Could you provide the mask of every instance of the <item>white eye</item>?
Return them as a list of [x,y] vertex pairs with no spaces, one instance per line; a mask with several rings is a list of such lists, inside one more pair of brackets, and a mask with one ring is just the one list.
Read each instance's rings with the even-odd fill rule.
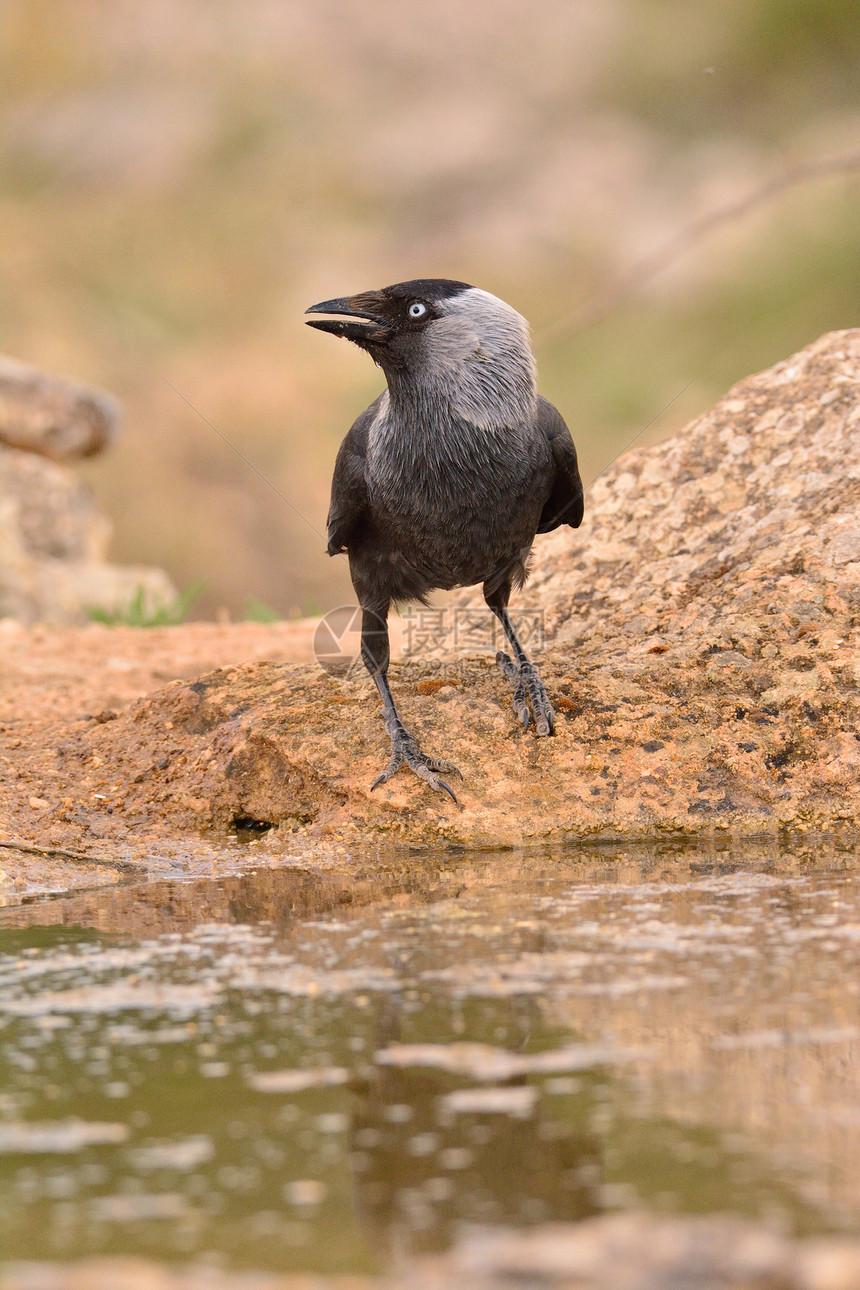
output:
[[422,302],[415,301],[409,305],[408,314],[411,318],[416,319],[422,317],[427,311],[426,307]]

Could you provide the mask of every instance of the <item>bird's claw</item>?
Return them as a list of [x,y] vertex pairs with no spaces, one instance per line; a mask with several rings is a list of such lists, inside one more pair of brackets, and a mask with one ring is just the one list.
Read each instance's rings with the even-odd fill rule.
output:
[[503,673],[513,686],[513,704],[516,714],[523,726],[524,731],[528,730],[532,715],[534,716],[536,735],[541,736],[554,734],[554,711],[542,680],[535,666],[527,661],[518,666],[506,653],[500,651],[496,656],[496,660]]
[[436,791],[444,791],[457,804],[457,799],[451,787],[441,776],[445,774],[457,775],[462,781],[463,775],[456,766],[445,760],[433,758],[422,753],[414,737],[407,732],[390,731],[392,740],[392,755],[387,767],[378,775],[371,786],[371,792],[379,785],[390,780],[401,766],[405,765]]

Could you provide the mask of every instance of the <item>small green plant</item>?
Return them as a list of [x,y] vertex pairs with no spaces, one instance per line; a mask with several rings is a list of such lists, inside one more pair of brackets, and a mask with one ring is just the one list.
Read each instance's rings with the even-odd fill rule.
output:
[[277,610],[263,601],[253,597],[246,597],[243,615],[243,620],[261,623],[272,623],[281,621],[281,615]]
[[201,580],[190,585],[182,591],[170,603],[152,606],[148,604],[144,586],[138,586],[127,605],[119,609],[109,610],[100,606],[89,606],[86,611],[90,620],[109,626],[121,625],[142,628],[158,627],[183,623],[204,590],[205,582]]

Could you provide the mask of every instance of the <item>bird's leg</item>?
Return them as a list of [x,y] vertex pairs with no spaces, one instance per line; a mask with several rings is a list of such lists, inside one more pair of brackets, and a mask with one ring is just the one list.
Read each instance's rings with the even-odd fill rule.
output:
[[462,775],[458,768],[448,761],[429,757],[421,751],[415,738],[404,726],[397,711],[388,681],[389,643],[386,606],[382,612],[364,609],[362,620],[362,658],[378,689],[383,705],[385,726],[392,743],[391,760],[371,786],[371,791],[391,778],[401,766],[405,765],[437,791],[444,791],[456,802],[456,797],[450,785],[441,777],[446,774]]
[[445,774],[454,774],[462,779],[462,774],[456,766],[445,760],[429,757],[421,751],[415,738],[403,725],[394,705],[386,673],[377,673],[374,679],[383,702],[385,725],[392,742],[392,754],[388,765],[377,777],[371,786],[371,791],[391,778],[401,766],[405,765],[437,791],[444,791],[457,803],[456,796],[448,783],[441,776]]
[[491,603],[488,598],[488,604],[500,621],[513,650],[514,660],[505,652],[499,651],[495,658],[504,674],[513,685],[513,707],[526,732],[533,714],[537,736],[554,734],[554,712],[545,687],[536,667],[528,658],[517,636],[505,606]]

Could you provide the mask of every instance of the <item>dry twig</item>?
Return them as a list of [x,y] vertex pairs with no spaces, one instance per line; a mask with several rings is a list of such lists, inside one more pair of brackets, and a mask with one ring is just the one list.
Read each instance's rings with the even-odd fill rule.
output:
[[147,872],[149,866],[144,862],[109,857],[95,856],[53,847],[41,847],[34,844],[0,839],[0,848],[12,850],[44,857],[65,859],[78,863],[97,865],[137,872]]
[[663,246],[643,259],[629,272],[596,296],[555,322],[537,336],[536,346],[545,345],[572,331],[580,331],[602,320],[615,308],[716,229],[741,217],[791,188],[820,177],[851,173],[860,169],[860,150],[836,157],[815,159],[792,167],[766,182],[750,194],[702,216]]

